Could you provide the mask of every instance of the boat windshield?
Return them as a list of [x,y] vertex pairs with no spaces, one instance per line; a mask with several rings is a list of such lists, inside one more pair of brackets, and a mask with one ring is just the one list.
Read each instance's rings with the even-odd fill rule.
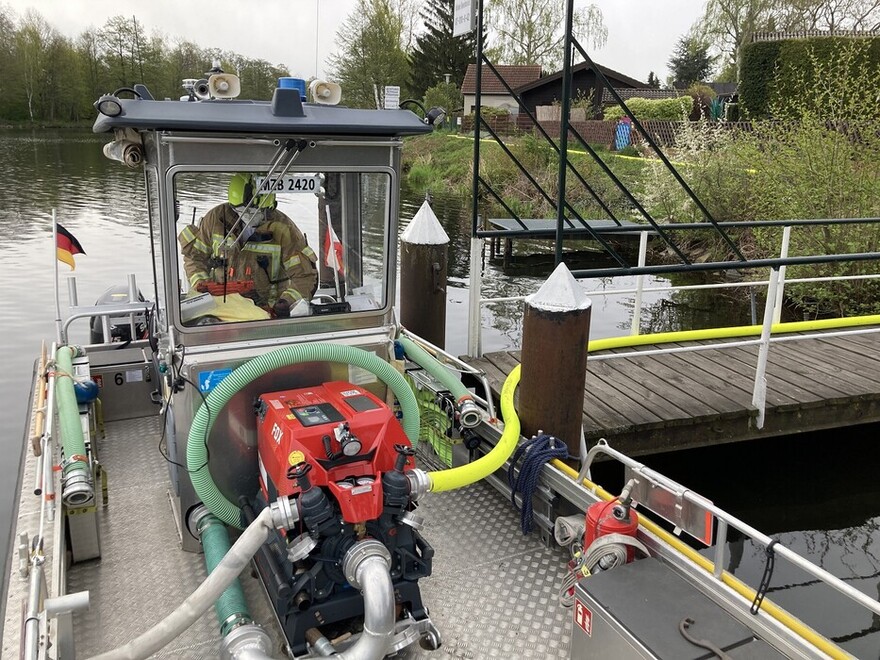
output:
[[177,172],[174,177],[174,198],[178,244],[178,263],[180,319],[184,326],[267,321],[330,314],[349,314],[385,308],[387,296],[391,175],[386,172],[289,172],[280,177],[267,177],[265,171],[211,172]]

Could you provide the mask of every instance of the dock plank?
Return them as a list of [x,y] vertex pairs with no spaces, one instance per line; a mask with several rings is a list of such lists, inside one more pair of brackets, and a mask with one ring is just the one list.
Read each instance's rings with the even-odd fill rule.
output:
[[704,388],[703,382],[706,378],[706,372],[699,373],[687,368],[687,364],[681,363],[675,366],[679,368],[672,367],[669,360],[670,355],[666,355],[663,360],[658,360],[653,356],[625,358],[622,361],[631,363],[665,382],[668,388],[674,388],[681,392],[688,403],[687,411],[694,417],[702,417],[711,418],[734,412],[740,412],[741,408],[725,396]]
[[[708,373],[714,373],[727,382],[731,387],[739,389],[747,395],[747,405],[750,405],[754,387],[755,365],[748,366],[739,360],[732,360],[725,353],[725,349],[710,349],[679,354],[680,357],[703,369]],[[775,407],[798,407],[801,403],[795,398],[787,395],[777,390],[768,390],[767,397],[768,405]],[[675,346],[683,346],[686,344],[676,343]]]
[[815,343],[803,347],[795,346],[790,343],[773,344],[770,350],[779,357],[784,358],[797,362],[805,367],[810,366],[831,386],[849,396],[856,397],[872,392],[877,392],[879,382],[858,373],[861,367],[853,363],[848,363],[843,356],[836,352],[818,354]]

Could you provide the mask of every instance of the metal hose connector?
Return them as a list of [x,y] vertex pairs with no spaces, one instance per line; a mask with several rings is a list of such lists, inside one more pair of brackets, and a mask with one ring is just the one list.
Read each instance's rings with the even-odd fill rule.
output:
[[473,428],[479,425],[482,419],[482,412],[472,398],[469,396],[459,400],[456,406],[459,417],[459,421],[462,427],[467,428]]
[[427,472],[418,468],[415,468],[406,472],[405,474],[409,481],[410,485],[410,497],[412,501],[418,501],[424,497],[430,490],[431,486],[431,481]]
[[343,561],[343,572],[350,583],[361,590],[364,602],[364,621],[363,632],[352,646],[335,656],[343,660],[378,660],[384,657],[390,648],[395,630],[395,601],[393,583],[390,575],[391,557],[387,548],[379,541],[368,539],[357,543],[348,550]]
[[224,637],[221,648],[221,660],[270,660],[275,657],[271,655],[272,641],[267,632],[255,622],[235,628]]

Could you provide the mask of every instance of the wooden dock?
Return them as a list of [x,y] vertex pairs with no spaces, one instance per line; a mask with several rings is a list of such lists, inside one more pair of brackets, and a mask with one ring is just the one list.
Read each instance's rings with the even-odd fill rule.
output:
[[[588,443],[604,436],[617,449],[631,455],[643,455],[880,421],[880,333],[811,338],[771,343],[767,371],[767,404],[763,429],[756,428],[757,411],[751,405],[758,351],[758,346],[732,347],[716,346],[725,340],[641,346],[590,354],[626,353],[661,348],[714,344],[714,349],[588,361],[584,401],[584,430]],[[485,372],[496,399],[507,376],[520,360],[520,351],[502,351],[464,360]],[[553,432],[549,420],[546,431]]]

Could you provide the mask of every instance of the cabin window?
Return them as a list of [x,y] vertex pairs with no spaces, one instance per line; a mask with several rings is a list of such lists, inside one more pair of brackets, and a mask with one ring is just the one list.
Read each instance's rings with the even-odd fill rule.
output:
[[232,323],[293,321],[382,310],[387,304],[391,175],[386,172],[289,171],[282,176],[267,176],[265,171],[199,172],[176,172],[173,189],[177,239],[180,318],[184,327]]

